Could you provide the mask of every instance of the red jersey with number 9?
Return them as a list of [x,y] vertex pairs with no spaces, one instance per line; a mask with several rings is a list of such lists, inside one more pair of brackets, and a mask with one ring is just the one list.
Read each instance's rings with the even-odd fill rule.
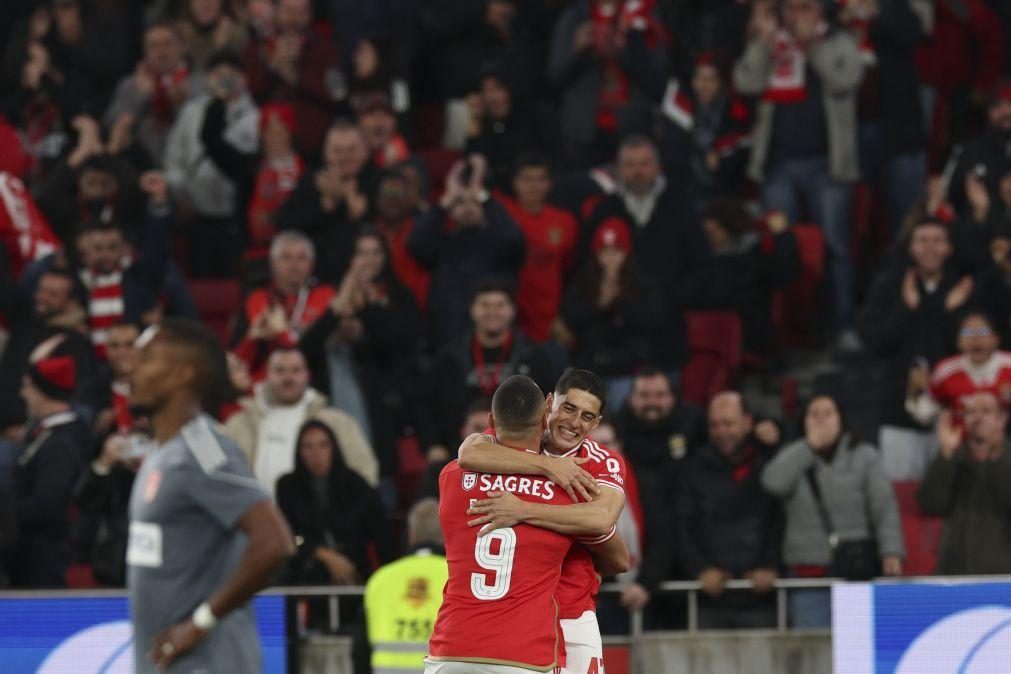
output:
[[[595,611],[600,578],[596,571],[591,553],[585,545],[574,545],[565,558],[556,594],[561,619],[577,619],[586,611]],[[603,489],[614,489],[624,496],[625,464],[621,455],[588,438],[578,446],[560,457],[572,457],[589,459],[581,467],[592,476]],[[597,538],[578,538],[579,542],[589,545],[604,543],[616,534],[613,526],[610,532]]]
[[444,598],[430,642],[430,660],[501,664],[547,672],[564,665],[564,649],[554,592],[559,580],[563,560],[572,545],[572,538],[527,524],[499,529],[478,538],[479,527],[466,524],[475,517],[466,513],[472,501],[484,499],[489,491],[507,491],[524,501],[560,505],[573,504],[565,491],[545,478],[531,475],[500,475],[466,471],[452,460],[440,474],[440,519],[444,535],[449,578],[444,589]]

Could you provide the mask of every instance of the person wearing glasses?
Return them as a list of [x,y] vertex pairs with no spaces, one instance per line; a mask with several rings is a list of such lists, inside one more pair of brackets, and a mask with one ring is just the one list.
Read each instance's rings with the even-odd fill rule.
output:
[[960,321],[957,336],[958,354],[940,361],[932,370],[929,379],[911,380],[905,406],[909,414],[925,425],[932,424],[943,410],[950,409],[954,416],[954,424],[963,426],[965,402],[975,394],[985,392],[993,394],[1005,411],[1011,404],[1011,352],[999,351],[999,339],[991,318],[982,311],[969,311]]

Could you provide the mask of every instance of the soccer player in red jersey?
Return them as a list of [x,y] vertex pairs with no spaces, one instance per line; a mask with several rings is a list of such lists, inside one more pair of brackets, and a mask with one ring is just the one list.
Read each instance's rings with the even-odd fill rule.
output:
[[[568,536],[528,524],[500,528],[481,537],[478,528],[468,526],[468,507],[491,492],[501,490],[515,495],[520,500],[559,506],[573,502],[563,489],[544,477],[533,475],[496,475],[468,471],[452,460],[440,474],[440,519],[444,533],[449,575],[426,661],[426,674],[512,674],[555,671],[563,663],[564,649],[558,618],[558,607],[554,595],[563,561],[573,542]],[[531,379],[517,374],[504,380],[493,396],[490,421],[500,444],[493,447],[496,452],[521,454],[528,447],[538,445],[547,421],[544,395]]]
[[504,490],[491,492],[488,499],[478,502],[468,512],[480,516],[470,522],[472,526],[483,525],[482,534],[519,523],[532,524],[576,537],[580,544],[574,545],[565,559],[556,594],[565,641],[566,663],[562,674],[592,674],[603,671],[602,644],[595,612],[596,597],[602,575],[611,575],[627,570],[629,562],[625,544],[615,533],[615,524],[624,505],[625,466],[621,456],[586,437],[600,423],[606,400],[606,389],[598,377],[587,370],[570,369],[564,373],[546,403],[548,410],[547,428],[541,439],[542,454],[504,453],[489,444],[483,436],[470,436],[461,447],[459,463],[466,468],[504,474],[519,473],[546,475],[564,473],[563,462],[576,469],[568,486],[585,498],[586,502],[546,509],[535,503],[520,501]]

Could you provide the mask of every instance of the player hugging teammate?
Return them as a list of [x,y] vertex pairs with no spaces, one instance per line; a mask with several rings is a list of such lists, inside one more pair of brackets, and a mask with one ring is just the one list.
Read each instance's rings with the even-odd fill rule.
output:
[[586,370],[567,370],[547,399],[533,381],[523,376],[509,377],[494,394],[488,432],[468,438],[460,448],[459,459],[448,464],[440,476],[440,517],[446,541],[449,576],[426,663],[426,674],[499,674],[558,671],[564,674],[604,674],[602,646],[594,608],[601,577],[628,570],[629,553],[614,527],[625,501],[623,458],[587,437],[599,424],[607,396],[600,378]]

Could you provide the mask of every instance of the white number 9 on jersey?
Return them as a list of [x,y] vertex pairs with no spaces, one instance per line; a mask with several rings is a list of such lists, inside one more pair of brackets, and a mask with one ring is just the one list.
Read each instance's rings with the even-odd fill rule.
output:
[[[481,568],[496,573],[493,584],[487,584],[486,573],[471,573],[471,591],[478,600],[497,600],[505,596],[510,588],[517,538],[513,528],[501,528],[477,538],[475,548],[475,560]],[[499,543],[498,552],[492,553],[492,545],[495,540]]]

